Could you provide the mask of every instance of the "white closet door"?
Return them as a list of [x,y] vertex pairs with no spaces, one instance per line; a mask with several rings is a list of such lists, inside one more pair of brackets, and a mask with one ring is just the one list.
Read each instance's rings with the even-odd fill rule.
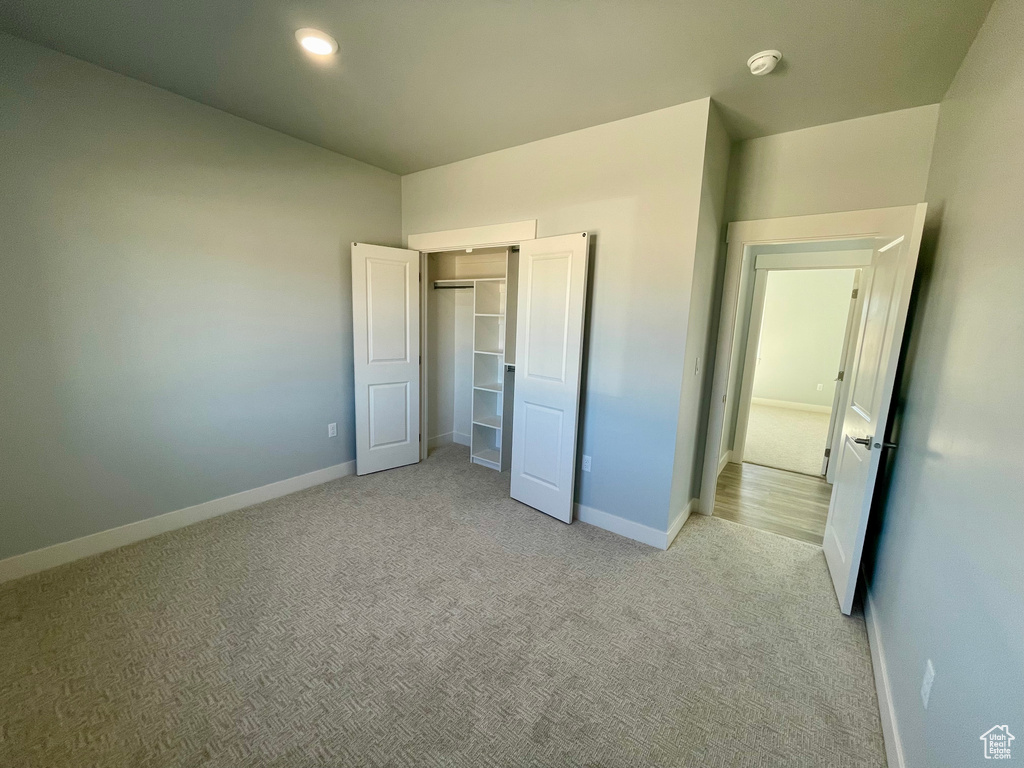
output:
[[354,242],[352,249],[352,284],[356,441],[356,472],[360,475],[419,462],[420,357],[419,252]]
[[582,347],[589,239],[586,232],[521,242],[519,258],[513,430],[510,496],[567,523],[572,521]]
[[849,393],[843,416],[842,433],[830,506],[824,536],[823,549],[842,612],[848,615],[851,611],[875,483],[884,446],[896,372],[926,211],[926,204],[890,209],[889,220],[878,236],[871,267],[865,269],[859,291],[864,291],[860,324],[857,332],[854,363],[849,371]]

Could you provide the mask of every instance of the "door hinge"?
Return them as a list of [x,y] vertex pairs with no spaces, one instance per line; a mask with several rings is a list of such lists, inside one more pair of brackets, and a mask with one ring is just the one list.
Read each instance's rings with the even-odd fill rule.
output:
[[854,288],[852,291],[852,298],[855,299],[858,297],[858,288]]
[[831,449],[830,448],[826,448],[824,452],[824,456],[825,458],[829,458],[831,453]]
[[845,372],[841,370],[839,372],[836,380],[840,382],[844,380],[844,376]]

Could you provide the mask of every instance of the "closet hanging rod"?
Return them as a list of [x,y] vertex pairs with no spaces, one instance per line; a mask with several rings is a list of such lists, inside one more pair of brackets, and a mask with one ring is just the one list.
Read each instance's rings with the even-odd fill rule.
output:
[[474,284],[472,282],[465,284],[457,284],[441,283],[438,281],[433,282],[433,287],[435,290],[450,289],[470,289],[474,288]]

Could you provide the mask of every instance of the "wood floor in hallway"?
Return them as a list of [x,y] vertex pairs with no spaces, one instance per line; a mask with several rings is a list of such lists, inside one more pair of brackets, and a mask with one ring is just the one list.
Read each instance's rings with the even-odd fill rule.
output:
[[728,463],[719,477],[715,501],[714,516],[818,545],[822,544],[832,487],[825,479],[748,463]]

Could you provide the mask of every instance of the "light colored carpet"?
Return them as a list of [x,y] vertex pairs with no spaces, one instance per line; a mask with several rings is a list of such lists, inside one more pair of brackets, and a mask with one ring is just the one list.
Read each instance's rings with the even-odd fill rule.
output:
[[830,414],[751,403],[743,460],[757,464],[820,477],[825,448],[827,443]]
[[450,445],[421,465],[327,484],[0,587],[0,766],[34,766],[467,766],[885,766],[864,621],[839,614],[820,549],[719,519],[692,517],[669,552],[661,552],[584,524],[563,525],[507,498],[507,477],[469,464],[465,448]]

